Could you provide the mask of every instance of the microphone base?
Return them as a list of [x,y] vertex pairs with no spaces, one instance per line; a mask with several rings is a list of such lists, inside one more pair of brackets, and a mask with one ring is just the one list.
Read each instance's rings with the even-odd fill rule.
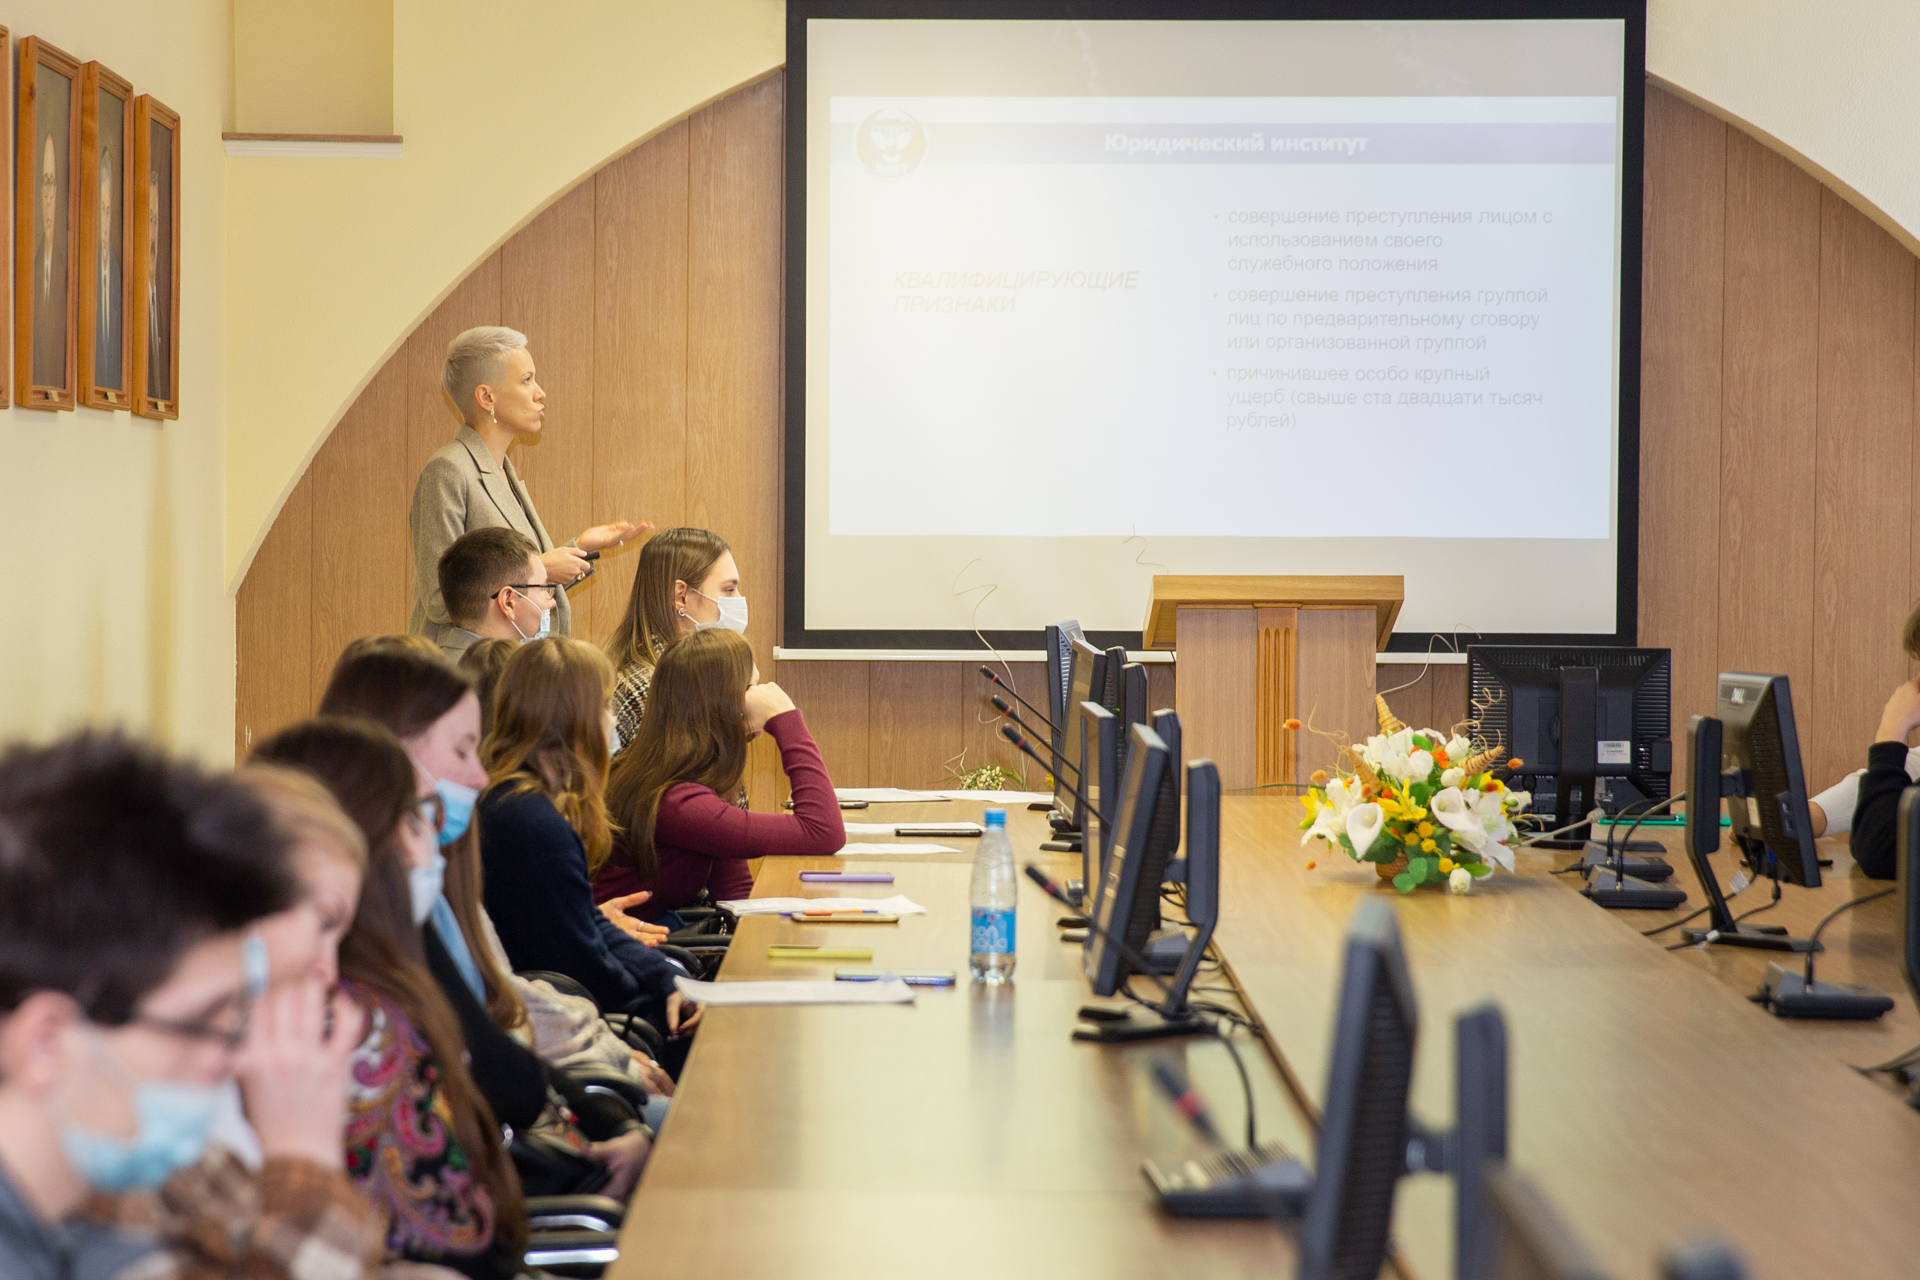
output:
[[1864,985],[1814,981],[1809,987],[1802,972],[1789,971],[1772,962],[1759,989],[1751,999],[1769,1009],[1776,1017],[1833,1020],[1874,1020],[1893,1009],[1894,1001],[1875,989]]
[[1759,926],[1742,924],[1729,931],[1718,931],[1688,928],[1681,930],[1682,936],[1689,942],[1801,953],[1811,950],[1824,951],[1824,944],[1790,936],[1779,926]]
[[1053,852],[1072,853],[1081,853],[1083,847],[1081,841],[1076,840],[1052,840],[1044,842],[1039,846],[1042,850]]
[[[1640,857],[1620,855],[1619,859],[1627,876],[1647,882],[1667,880],[1673,873],[1673,867],[1663,857]],[[1607,866],[1609,860],[1604,844],[1599,842],[1590,842],[1585,845],[1581,865],[1589,869]],[[1664,847],[1650,842],[1634,841],[1625,845],[1615,844],[1616,853],[1625,847],[1629,854],[1639,852],[1664,853]]]
[[1598,905],[1611,909],[1644,910],[1671,910],[1682,906],[1686,900],[1685,891],[1659,887],[1630,877],[1616,878],[1611,870],[1604,869],[1594,872],[1590,885],[1580,892]]
[[1076,1026],[1072,1034],[1073,1040],[1109,1044],[1127,1043],[1202,1035],[1214,1035],[1214,1028],[1210,1022],[1193,1015],[1185,1015],[1170,1019],[1153,1010],[1138,1008],[1129,1010],[1123,1018]]

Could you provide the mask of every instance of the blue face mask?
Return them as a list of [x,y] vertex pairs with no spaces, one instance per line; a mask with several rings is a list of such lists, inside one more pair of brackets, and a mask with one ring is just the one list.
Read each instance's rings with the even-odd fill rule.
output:
[[425,922],[432,910],[434,903],[442,895],[446,860],[445,856],[436,849],[428,866],[409,868],[408,878],[413,921],[417,925]]
[[98,1192],[117,1193],[157,1187],[177,1170],[197,1161],[204,1151],[220,1100],[220,1088],[161,1081],[136,1082],[132,1097],[139,1128],[133,1138],[120,1138],[71,1124],[59,1125],[59,1139],[63,1153],[76,1173]]
[[523,643],[530,643],[536,640],[548,638],[551,633],[551,610],[542,610],[539,629],[534,635],[530,636],[520,630],[517,623],[509,619],[510,623],[521,638]]
[[434,784],[443,806],[444,823],[439,833],[439,844],[443,847],[450,845],[461,837],[468,829],[479,792],[474,788],[436,777]]

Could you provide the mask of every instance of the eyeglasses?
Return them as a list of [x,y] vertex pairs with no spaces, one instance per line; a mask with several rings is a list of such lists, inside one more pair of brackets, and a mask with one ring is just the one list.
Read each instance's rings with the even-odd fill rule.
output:
[[427,824],[435,832],[442,830],[445,824],[445,803],[437,792],[418,797],[408,811]]
[[540,598],[534,593],[544,593],[545,607],[552,607],[557,599],[558,585],[548,583],[546,584],[509,584],[501,590],[512,590],[539,604]]
[[238,1027],[215,1025],[220,1015],[213,1015],[205,1019],[188,1021],[165,1018],[150,1014],[136,1013],[128,1020],[128,1024],[141,1026],[186,1039],[214,1043],[230,1051],[238,1050],[246,1038],[249,1012],[243,1010],[239,1015]]

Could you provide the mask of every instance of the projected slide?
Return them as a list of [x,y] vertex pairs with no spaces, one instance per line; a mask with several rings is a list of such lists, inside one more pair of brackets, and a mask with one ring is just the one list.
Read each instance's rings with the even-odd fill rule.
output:
[[[1620,23],[972,23],[810,22],[806,624],[813,629],[1027,629],[1068,614],[1097,629],[1138,629],[1151,573],[1405,573],[1404,630],[1612,632],[1619,364]],[[1063,92],[1058,71],[1091,48],[1095,72]],[[890,584],[884,600],[857,586],[879,570]],[[885,92],[905,80],[929,92]]]

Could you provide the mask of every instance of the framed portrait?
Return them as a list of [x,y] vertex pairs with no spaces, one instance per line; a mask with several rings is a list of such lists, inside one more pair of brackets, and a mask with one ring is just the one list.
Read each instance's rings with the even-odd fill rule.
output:
[[78,173],[80,154],[80,65],[74,58],[33,36],[19,42],[16,172],[15,307],[15,381],[18,403],[29,408],[69,410],[75,406],[76,377],[75,318],[77,298]]
[[133,169],[127,148],[134,135],[133,92],[129,83],[95,61],[80,68],[81,101],[77,318],[78,400],[83,406],[129,410],[133,404],[131,338],[126,319],[135,221],[130,215]]
[[147,94],[134,98],[133,193],[134,238],[133,273],[130,306],[133,333],[132,370],[135,414],[148,418],[175,419],[179,412],[178,369],[180,232],[179,227],[180,126],[179,115]]

